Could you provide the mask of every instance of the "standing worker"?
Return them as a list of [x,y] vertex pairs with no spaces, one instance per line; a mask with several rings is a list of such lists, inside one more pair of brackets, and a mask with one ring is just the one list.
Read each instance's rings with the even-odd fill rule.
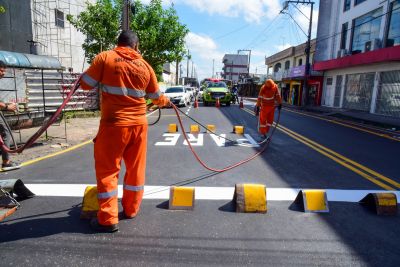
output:
[[276,84],[271,79],[267,79],[261,88],[259,94],[256,105],[256,110],[257,108],[256,114],[259,113],[259,124],[258,129],[259,133],[264,137],[262,138],[267,138],[267,134],[269,130],[273,123],[274,118],[275,104],[276,102],[278,105],[278,109],[280,110],[282,106],[282,100]]
[[[0,148],[2,156],[2,166],[1,166],[3,171],[8,171],[18,169],[20,168],[20,165],[10,160],[9,153],[1,149],[1,146]],[[0,119],[0,133],[4,143],[7,147],[10,147],[11,139],[11,134],[8,129],[5,121],[3,121],[4,117],[2,115],[2,119]],[[2,101],[0,101],[0,109],[4,111],[11,111],[15,112],[17,109],[17,105],[14,103],[6,103]],[[0,80],[4,77],[6,69],[6,64],[2,61],[0,61]]]
[[121,160],[125,160],[126,172],[124,177],[122,202],[123,210],[123,217],[132,218],[136,216],[139,210],[143,195],[145,179],[147,140],[147,131],[146,104],[145,97],[152,99],[153,103],[161,107],[169,105],[169,99],[163,95],[159,90],[156,76],[152,68],[141,56],[138,49],[139,41],[137,35],[133,32],[128,30],[121,33],[118,38],[118,44],[115,49],[98,54],[87,71],[82,76],[81,83],[82,89],[89,90],[101,84],[101,117],[99,129],[94,141],[94,152],[99,208],[97,218],[92,219],[90,224],[93,230],[100,232],[113,232],[118,231],[118,194],[117,190],[118,178],[121,166]]

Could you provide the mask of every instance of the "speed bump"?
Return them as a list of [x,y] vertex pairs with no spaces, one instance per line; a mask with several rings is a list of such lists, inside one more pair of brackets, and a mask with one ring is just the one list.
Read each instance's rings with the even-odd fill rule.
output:
[[169,124],[168,129],[168,133],[176,133],[178,131],[178,127],[177,124]]
[[198,125],[194,124],[196,125],[191,125],[190,128],[190,133],[194,134],[198,134],[200,132],[200,128],[199,125]]
[[169,209],[174,210],[193,210],[194,208],[195,194],[195,188],[193,187],[181,187],[171,186],[170,188]]
[[302,211],[310,213],[313,212],[313,213],[324,212],[329,212],[328,202],[327,197],[326,191],[324,190],[300,190],[294,202],[294,204],[299,206],[300,207]]
[[98,194],[96,186],[87,186],[85,189],[84,195],[82,203],[82,207],[80,217],[82,219],[90,219],[96,217],[99,209],[99,207],[97,195]]
[[397,213],[397,199],[396,194],[392,193],[368,193],[363,199],[359,201],[359,203],[373,210],[379,215],[396,215]]
[[233,201],[235,202],[236,206],[236,212],[249,213],[266,213],[267,211],[266,188],[266,186],[262,184],[236,184],[235,187],[234,197]]
[[210,125],[206,125],[207,127],[207,132],[215,132],[216,128],[216,126],[214,125],[208,124]]
[[233,128],[233,132],[237,134],[244,134],[244,126],[234,126]]

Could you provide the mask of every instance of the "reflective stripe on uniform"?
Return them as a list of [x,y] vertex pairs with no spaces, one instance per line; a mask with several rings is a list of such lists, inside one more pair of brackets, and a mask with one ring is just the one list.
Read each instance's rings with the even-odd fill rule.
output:
[[272,100],[276,97],[273,97],[269,98],[260,96],[258,97],[264,100]]
[[267,127],[267,125],[265,124],[260,124],[259,127],[262,128],[263,127]]
[[154,93],[148,93],[147,92],[146,97],[152,99],[157,99],[161,96],[161,92],[159,91],[158,91]]
[[104,85],[102,90],[107,93],[117,95],[125,96],[138,97],[136,98],[144,97],[146,94],[144,90],[128,88],[120,87],[116,87],[112,86]]
[[92,87],[93,87],[97,86],[99,82],[94,79],[91,77],[86,73],[84,75],[83,73],[82,79],[85,83]]
[[99,199],[103,199],[110,198],[114,196],[117,196],[118,194],[118,190],[112,190],[114,191],[99,193],[97,194],[98,198]]
[[132,191],[136,192],[144,190],[144,186],[136,186],[128,185],[124,184],[123,189],[124,187],[124,190]]

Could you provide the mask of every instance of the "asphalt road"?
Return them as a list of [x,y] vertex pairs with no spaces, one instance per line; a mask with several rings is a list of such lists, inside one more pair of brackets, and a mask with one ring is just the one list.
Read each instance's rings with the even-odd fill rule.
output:
[[[22,206],[17,212],[0,223],[0,266],[16,265],[43,266],[47,265],[84,266],[271,266],[400,266],[400,239],[399,216],[379,216],[354,201],[356,197],[372,190],[398,189],[400,169],[396,156],[400,143],[356,130],[287,111],[282,111],[280,124],[267,149],[262,155],[247,163],[227,172],[217,173],[206,170],[197,161],[185,144],[181,129],[175,134],[167,134],[168,123],[178,123],[172,109],[162,110],[163,116],[161,121],[149,129],[147,178],[146,186],[164,186],[158,190],[168,192],[169,185],[187,185],[206,189],[210,187],[231,188],[237,183],[261,183],[267,186],[268,210],[267,214],[249,214],[235,213],[233,203],[210,190],[205,199],[197,200],[193,211],[172,211],[167,209],[166,198],[155,198],[152,191],[146,191],[140,215],[132,220],[121,220],[119,233],[112,234],[96,234],[91,231],[87,222],[79,219],[82,190],[76,197],[68,185],[94,184],[93,145],[87,145],[70,152],[38,162],[13,172],[1,174],[0,179],[19,178],[27,184],[47,188],[40,196],[21,202]],[[216,125],[216,134],[225,134],[228,139],[247,139],[251,142],[260,140],[256,130],[257,122],[250,110],[252,104],[246,103],[246,109],[239,109],[237,105],[218,109],[214,107],[184,108],[190,116],[203,123]],[[235,146],[204,133],[202,128],[202,134],[193,136],[191,142],[202,160],[211,167],[220,169],[254,155],[261,147]],[[293,196],[287,196],[285,189],[328,189],[329,213],[304,213],[291,208]],[[244,125],[247,137],[232,133],[233,125]],[[193,123],[187,117],[182,117],[187,132]],[[348,200],[337,192],[347,193],[354,200]],[[54,188],[57,184],[64,189],[60,195]]]

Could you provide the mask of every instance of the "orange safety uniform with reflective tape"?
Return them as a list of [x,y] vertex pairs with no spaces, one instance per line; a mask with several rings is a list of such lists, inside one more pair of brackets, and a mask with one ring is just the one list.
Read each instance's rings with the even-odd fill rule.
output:
[[126,171],[124,178],[122,204],[125,214],[130,217],[135,216],[139,210],[143,195],[145,180],[147,141],[147,130],[146,105],[145,97],[151,98],[154,104],[161,106],[168,104],[169,100],[160,93],[155,73],[149,64],[135,50],[128,47],[117,46],[114,50],[103,52],[96,56],[88,70],[83,75],[81,81],[81,87],[86,90],[99,87],[101,91],[101,119],[98,133],[94,141],[94,153],[99,205],[98,220],[101,225],[109,225],[118,223],[118,193],[117,184],[122,160],[124,160]]
[[282,104],[282,100],[277,86],[271,79],[268,79],[261,88],[259,94],[256,105],[262,109],[260,109],[258,130],[260,134],[264,135],[268,133],[269,130],[273,123],[274,117],[275,108],[275,104]]

